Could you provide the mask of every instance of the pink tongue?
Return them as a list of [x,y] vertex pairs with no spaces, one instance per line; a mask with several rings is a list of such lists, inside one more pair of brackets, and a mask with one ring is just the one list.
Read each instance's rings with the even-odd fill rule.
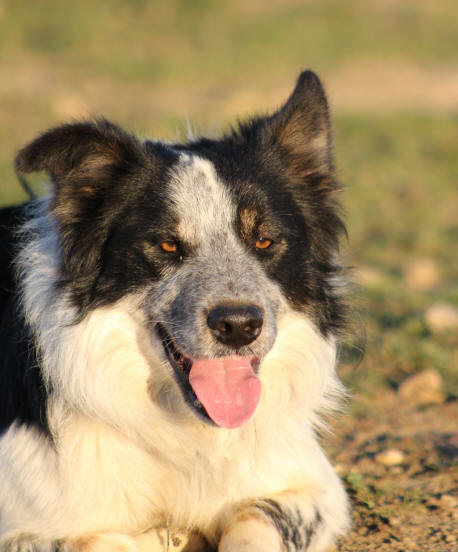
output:
[[261,383],[254,373],[251,363],[246,357],[236,356],[207,360],[203,359],[194,361],[190,370],[189,381],[197,397],[212,420],[217,424],[223,427],[232,429],[240,426],[248,420],[253,415],[260,397]]

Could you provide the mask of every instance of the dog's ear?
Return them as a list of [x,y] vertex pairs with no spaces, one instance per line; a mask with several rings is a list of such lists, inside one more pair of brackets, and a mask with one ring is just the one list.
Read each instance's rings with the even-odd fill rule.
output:
[[341,208],[339,199],[341,187],[336,175],[332,157],[331,128],[328,104],[323,87],[318,77],[311,71],[305,71],[299,77],[294,90],[284,105],[273,115],[254,122],[250,137],[251,145],[257,139],[261,146],[252,145],[260,158],[261,165],[279,172],[284,178],[284,185],[291,193],[303,213],[308,225],[314,229],[309,235],[311,251],[321,263],[326,263],[338,248],[339,237],[345,230],[341,217]]
[[49,174],[54,188],[51,207],[58,226],[64,272],[71,274],[73,278],[96,271],[96,266],[100,259],[100,251],[107,236],[110,225],[143,180],[145,171],[155,168],[152,157],[137,139],[112,123],[103,120],[78,122],[57,127],[46,132],[20,150],[16,158],[16,168],[22,172],[44,171]]
[[75,194],[83,200],[100,199],[113,184],[117,176],[121,176],[144,161],[146,157],[146,152],[138,140],[117,126],[101,118],[97,121],[89,121],[63,125],[49,130],[20,150],[16,157],[16,166],[19,171],[24,173],[43,171],[49,174],[54,184],[58,203],[62,194],[68,193]]
[[328,102],[322,85],[316,74],[308,70],[300,74],[295,88],[288,100],[274,115],[267,119],[268,132],[273,145],[281,150],[286,159],[286,163],[293,175],[304,178],[310,174],[328,174],[333,168],[331,149],[331,133]]

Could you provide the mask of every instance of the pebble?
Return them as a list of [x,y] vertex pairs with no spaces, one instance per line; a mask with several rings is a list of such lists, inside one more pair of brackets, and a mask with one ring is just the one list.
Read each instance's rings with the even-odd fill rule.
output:
[[431,306],[425,313],[425,320],[429,330],[433,333],[440,333],[449,331],[458,330],[458,309],[451,304],[442,303]]
[[422,406],[432,404],[439,404],[445,401],[446,397],[442,390],[443,386],[443,381],[441,375],[434,369],[423,371],[408,377],[401,384],[398,390],[398,394],[401,399],[412,404]]
[[404,276],[407,284],[412,290],[424,291],[434,289],[440,282],[440,274],[438,264],[433,259],[425,258],[420,258],[413,261],[408,265],[406,267],[404,271]]
[[397,449],[388,449],[381,452],[376,455],[376,460],[381,463],[388,467],[392,466],[396,466],[404,463],[405,459],[405,454],[401,451]]

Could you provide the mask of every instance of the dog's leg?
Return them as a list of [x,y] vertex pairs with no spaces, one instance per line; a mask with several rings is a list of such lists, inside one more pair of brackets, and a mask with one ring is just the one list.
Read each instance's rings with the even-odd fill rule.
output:
[[155,539],[151,539],[151,546],[143,548],[140,541],[135,538],[125,534],[112,532],[94,535],[89,535],[69,540],[55,541],[44,541],[36,539],[21,538],[15,538],[0,545],[0,552],[142,552],[147,550],[153,552],[162,552],[166,550],[166,546],[155,546],[155,544],[163,544],[155,542]]
[[166,529],[153,529],[139,535],[131,536],[122,533],[110,532],[87,536],[74,539],[62,545],[56,552],[206,552],[208,549],[208,545],[204,538],[196,533],[181,533],[171,532]]
[[19,537],[11,539],[0,541],[0,552],[59,552],[60,548],[58,543],[49,541],[40,541],[38,540]]
[[34,539],[19,538],[0,543],[0,552],[210,552],[209,544],[199,533],[183,533],[171,532],[166,529],[153,529],[139,535],[133,536],[116,532],[108,532],[83,536],[78,538],[60,541],[42,541]]
[[109,532],[79,537],[66,543],[62,547],[62,552],[144,552],[148,551],[155,552],[164,552],[166,549],[166,543],[165,536],[159,531],[151,531],[137,537],[115,532]]
[[347,500],[339,483],[332,494],[317,495],[288,492],[271,498],[257,500],[238,509],[229,521],[222,534],[218,549],[221,552],[324,552],[335,542],[336,538],[344,533],[349,525],[349,517]]

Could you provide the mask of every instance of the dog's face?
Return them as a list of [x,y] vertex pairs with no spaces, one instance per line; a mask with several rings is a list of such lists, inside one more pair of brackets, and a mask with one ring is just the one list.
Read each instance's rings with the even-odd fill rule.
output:
[[77,123],[50,130],[19,152],[17,163],[20,171],[47,170],[54,184],[53,212],[59,233],[61,256],[60,282],[69,292],[81,318],[94,308],[116,302],[130,293],[142,297],[142,309],[152,340],[158,343],[185,398],[197,414],[225,427],[237,427],[252,415],[259,398],[258,367],[276,340],[278,314],[289,308],[306,312],[325,336],[339,330],[344,312],[335,284],[340,270],[337,260],[339,233],[343,230],[336,194],[338,190],[331,158],[328,110],[322,86],[313,72],[302,73],[295,90],[284,106],[273,116],[255,119],[221,140],[203,140],[182,144],[143,143],[106,121]]

